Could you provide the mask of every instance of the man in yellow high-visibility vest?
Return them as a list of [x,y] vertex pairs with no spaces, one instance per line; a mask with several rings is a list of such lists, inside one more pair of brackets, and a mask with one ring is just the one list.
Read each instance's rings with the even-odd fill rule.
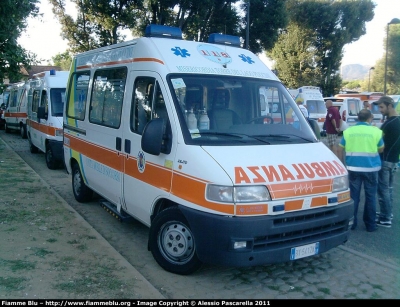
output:
[[350,127],[343,132],[343,136],[339,145],[338,152],[339,157],[345,164],[349,173],[350,195],[354,202],[354,222],[351,230],[356,229],[358,223],[357,216],[362,184],[364,184],[365,199],[363,219],[367,232],[374,232],[377,228],[375,219],[376,215],[376,203],[378,183],[378,172],[381,168],[381,161],[379,153],[383,151],[384,147],[381,130],[371,125],[373,118],[371,111],[367,109],[364,109],[359,112],[358,117],[359,122],[355,125]]

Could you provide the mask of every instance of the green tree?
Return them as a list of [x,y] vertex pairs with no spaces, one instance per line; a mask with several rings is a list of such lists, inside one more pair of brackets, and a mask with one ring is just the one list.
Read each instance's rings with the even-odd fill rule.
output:
[[12,82],[20,80],[22,76],[21,71],[20,73],[21,66],[28,68],[37,62],[36,56],[23,48],[18,44],[17,40],[25,29],[27,25],[26,21],[29,16],[37,17],[39,11],[37,6],[38,0],[1,0],[0,5],[0,84],[2,84],[4,79],[7,78]]
[[72,61],[72,57],[70,53],[67,51],[63,52],[65,53],[58,53],[56,56],[52,57],[52,60],[55,66],[58,66],[62,68],[62,70],[65,70],[69,71],[71,66]]
[[[390,24],[388,41],[386,35],[383,40],[385,52],[382,58],[378,60],[374,67],[375,67],[374,72],[371,78],[371,88],[375,91],[384,91],[384,77],[385,73],[386,51],[387,47],[387,73],[386,90],[388,95],[395,94],[400,94],[400,24]],[[385,27],[385,31],[387,31],[387,24]]]
[[[299,28],[307,35],[306,44],[302,43],[303,37],[299,36],[280,34],[284,38],[278,41],[274,48],[273,52],[267,54],[278,63],[278,52],[289,54],[293,51],[293,46],[297,45],[304,48],[297,52],[303,56],[297,58],[293,56],[288,72],[284,69],[278,70],[279,76],[284,75],[290,79],[290,71],[298,71],[301,66],[301,72],[300,82],[296,80],[286,81],[290,84],[298,84],[301,82],[316,82],[313,84],[299,84],[302,85],[313,85],[321,87],[325,97],[338,92],[341,86],[340,69],[344,45],[357,41],[360,37],[366,33],[365,23],[373,19],[375,4],[370,0],[345,0],[341,1],[321,0],[287,0],[287,10],[289,14],[289,26],[287,30]],[[300,65],[305,58],[310,59],[306,65]],[[309,57],[304,56],[303,53],[310,53]],[[293,78],[298,78],[298,74],[295,74]],[[288,44],[285,40],[291,40]],[[291,49],[286,50],[287,45]],[[314,77],[309,77],[311,73]],[[299,40],[298,44],[294,41]]]
[[[223,33],[245,37],[246,29],[246,5],[240,6],[240,0],[131,0],[70,0],[77,5],[78,13],[76,20],[69,15],[65,13],[65,0],[49,0],[53,6],[53,11],[58,18],[62,27],[62,36],[68,40],[71,52],[81,52],[116,43],[121,41],[125,38],[121,35],[121,30],[129,28],[134,36],[143,36],[147,24],[159,24],[180,27],[186,39],[191,40],[206,41],[211,33]],[[272,48],[278,36],[278,29],[286,26],[286,15],[285,0],[251,0],[250,17],[250,33],[249,46],[252,51],[258,53],[265,49]]]

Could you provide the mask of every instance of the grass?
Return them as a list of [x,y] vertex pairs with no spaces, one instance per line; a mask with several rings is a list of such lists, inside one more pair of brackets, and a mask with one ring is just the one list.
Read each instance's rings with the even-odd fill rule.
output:
[[13,291],[20,290],[24,288],[23,285],[26,280],[25,278],[10,277],[6,278],[0,276],[0,290],[5,289],[3,290],[9,291]]
[[14,272],[21,270],[30,270],[35,269],[36,265],[35,263],[27,261],[21,260],[0,260],[0,266],[7,267],[11,269]]
[[33,248],[34,254],[34,255],[39,257],[41,258],[45,258],[47,255],[52,254],[53,254],[53,252],[46,250],[48,249],[42,248]]

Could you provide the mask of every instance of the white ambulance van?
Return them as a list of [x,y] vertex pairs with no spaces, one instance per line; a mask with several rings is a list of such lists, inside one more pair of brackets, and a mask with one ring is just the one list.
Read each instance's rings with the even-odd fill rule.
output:
[[290,93],[296,102],[301,101],[307,109],[309,113],[309,118],[317,121],[319,127],[322,132],[323,125],[326,117],[327,111],[323,97],[319,87],[313,86],[304,86],[294,90],[289,88]]
[[66,86],[68,81],[69,71],[59,71],[51,70],[35,74],[30,81],[30,87],[28,97],[28,104],[27,111],[28,115],[27,124],[27,136],[31,153],[37,153],[39,150],[45,153],[46,164],[49,169],[56,169],[59,165],[63,165],[64,161],[63,156],[63,130],[62,128]]
[[[347,170],[338,158],[318,139],[285,87],[256,55],[240,47],[240,37],[211,34],[208,43],[183,40],[180,28],[151,25],[146,28],[146,37],[90,51],[74,56],[67,91],[64,115],[64,157],[67,170],[72,176],[72,190],[77,201],[84,202],[90,200],[94,190],[104,198],[104,205],[117,215],[133,217],[150,227],[148,247],[158,264],[166,270],[178,274],[189,274],[196,271],[203,262],[231,266],[251,266],[290,261],[322,253],[348,241],[353,215],[353,202],[350,197]],[[268,91],[276,94],[274,102],[280,111],[279,120],[267,113]],[[295,111],[300,119],[299,128],[295,128],[286,116],[288,110]]]
[[11,130],[15,130],[20,131],[21,138],[27,138],[27,129],[26,125],[27,113],[27,98],[29,87],[29,81],[23,81],[10,85],[10,92],[8,100],[8,103],[4,112],[5,124],[5,132],[10,134]]
[[340,115],[342,120],[342,124],[340,128],[341,132],[345,130],[350,126],[355,125],[358,121],[358,114],[361,110],[363,106],[363,102],[359,98],[355,97],[324,97],[324,101],[328,100],[332,100],[332,105],[338,109]]

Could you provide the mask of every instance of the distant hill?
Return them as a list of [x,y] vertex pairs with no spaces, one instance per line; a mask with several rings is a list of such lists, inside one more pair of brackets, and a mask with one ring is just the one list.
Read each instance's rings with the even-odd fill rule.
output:
[[371,66],[358,64],[348,64],[350,65],[346,65],[342,66],[342,72],[341,70],[342,79],[346,81],[357,80],[362,80],[366,78],[368,78],[369,70]]

